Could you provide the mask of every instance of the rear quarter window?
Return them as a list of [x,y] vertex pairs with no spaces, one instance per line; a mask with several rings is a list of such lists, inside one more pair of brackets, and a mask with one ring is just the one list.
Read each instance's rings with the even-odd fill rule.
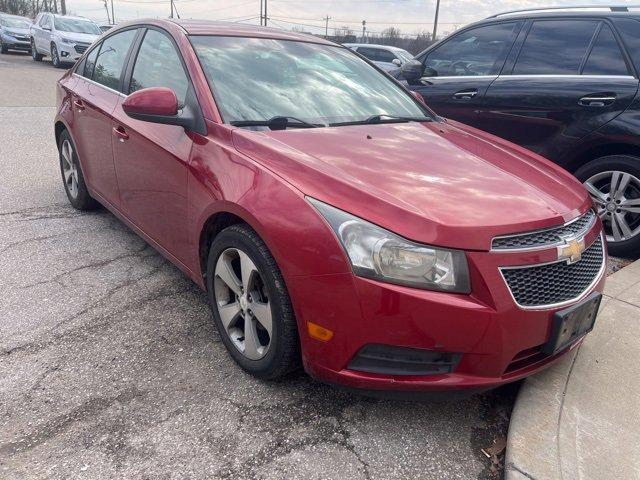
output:
[[622,38],[622,40],[635,66],[636,76],[638,71],[640,71],[640,19],[613,19],[614,26],[615,26]]

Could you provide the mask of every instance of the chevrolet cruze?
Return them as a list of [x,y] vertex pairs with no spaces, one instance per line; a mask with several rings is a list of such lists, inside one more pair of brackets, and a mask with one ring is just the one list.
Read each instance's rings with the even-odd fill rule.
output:
[[571,175],[542,158],[497,137],[434,115],[423,102],[367,61],[345,48],[315,37],[252,26],[195,21],[148,20],[119,26],[97,41],[58,83],[58,107],[55,125],[62,177],[70,203],[82,211],[104,205],[196,282],[208,294],[215,322],[230,354],[243,369],[264,380],[279,377],[302,364],[311,376],[325,382],[372,391],[394,390],[411,395],[427,390],[486,389],[521,378],[549,365],[578,344],[594,324],[603,286],[606,253],[601,223],[584,188]]

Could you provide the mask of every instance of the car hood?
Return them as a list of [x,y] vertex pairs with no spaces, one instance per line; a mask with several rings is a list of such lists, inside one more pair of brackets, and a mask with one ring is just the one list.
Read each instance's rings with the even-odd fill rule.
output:
[[28,28],[17,28],[13,27],[9,28],[10,27],[4,27],[3,30],[4,33],[10,35],[16,35],[29,36],[30,34],[30,29]]
[[84,33],[62,32],[58,32],[60,37],[74,42],[79,42],[91,44],[97,39],[99,35],[89,34]]
[[384,227],[412,240],[429,244],[474,250],[489,250],[493,236],[529,231],[561,224],[588,210],[590,203],[588,195],[579,182],[558,166],[526,150],[473,128],[449,121],[444,122],[364,125],[342,127],[260,132],[238,129],[233,131],[236,148],[278,174],[306,194]]

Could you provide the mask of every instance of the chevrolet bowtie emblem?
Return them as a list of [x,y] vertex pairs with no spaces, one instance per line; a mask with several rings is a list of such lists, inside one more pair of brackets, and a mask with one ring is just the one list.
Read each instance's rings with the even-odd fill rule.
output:
[[558,247],[558,260],[566,260],[568,264],[572,264],[577,262],[581,260],[583,251],[585,250],[585,245],[584,238],[580,239],[565,239],[565,244]]

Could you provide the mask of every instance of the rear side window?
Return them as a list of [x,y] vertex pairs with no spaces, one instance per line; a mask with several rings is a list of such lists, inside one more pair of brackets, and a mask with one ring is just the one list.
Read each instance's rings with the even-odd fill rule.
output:
[[520,75],[540,75],[544,74],[565,75],[577,75],[587,52],[596,29],[598,25],[597,21],[550,20],[552,21],[535,21],[528,34],[514,68],[513,74]]
[[437,76],[477,76],[497,74],[503,66],[506,56],[513,42],[518,23],[499,23],[475,28],[456,35],[442,45],[428,53],[424,65],[436,71]]
[[640,70],[640,21],[634,19],[622,18],[612,19],[615,27],[621,36],[627,52],[631,57],[632,61],[635,65],[636,73]]
[[[111,36],[104,40],[96,59],[92,77],[94,81],[114,90],[118,90],[122,70],[126,57],[128,51],[138,30],[132,29]],[[89,66],[89,61],[86,65]]]
[[181,62],[179,55],[170,39],[164,33],[149,29],[146,34],[137,56],[130,84],[129,93],[145,88],[154,87],[169,87],[175,92],[180,104],[184,104],[189,83]]
[[583,75],[628,75],[628,71],[626,63],[617,41],[611,29],[608,25],[604,24],[589,55],[583,71]]
[[81,73],[84,77],[88,78],[92,78],[94,70],[95,64],[100,48],[100,46],[97,46],[89,53],[85,60],[84,69]]

